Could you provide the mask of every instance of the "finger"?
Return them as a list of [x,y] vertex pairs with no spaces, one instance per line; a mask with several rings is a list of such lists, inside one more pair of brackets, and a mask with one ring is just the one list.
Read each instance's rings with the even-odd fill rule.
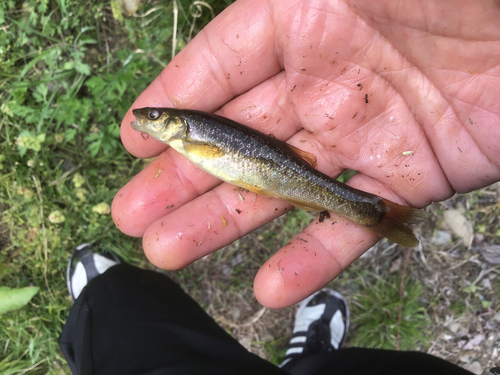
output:
[[[269,7],[271,2],[242,0],[234,3],[208,25],[180,52],[148,88],[137,99],[132,108],[148,106],[169,106],[202,110],[212,112],[230,100],[278,73],[281,69],[275,46],[273,28],[268,26],[273,23]],[[134,118],[129,109],[122,123],[121,134],[123,143],[128,151],[138,157],[145,158],[157,155],[166,147],[153,140],[142,142],[138,133],[132,131],[129,125]]]
[[141,237],[152,222],[174,211],[197,196],[220,183],[220,180],[202,171],[171,148],[163,153],[148,165],[115,195],[112,204],[112,216],[116,226],[125,234],[136,237]]
[[143,237],[143,249],[150,262],[160,268],[167,269],[179,269],[206,255],[211,253],[230,243],[289,210],[291,206],[282,200],[264,197],[229,184],[224,183],[181,207],[177,210],[157,220],[148,227]]
[[281,308],[290,306],[300,301],[326,285],[336,277],[351,263],[378,241],[377,236],[367,230],[348,221],[336,215],[332,215],[332,220],[326,220],[321,224],[317,217],[312,224],[271,257],[261,268],[257,274],[254,283],[254,292],[256,297],[262,305],[271,308]]

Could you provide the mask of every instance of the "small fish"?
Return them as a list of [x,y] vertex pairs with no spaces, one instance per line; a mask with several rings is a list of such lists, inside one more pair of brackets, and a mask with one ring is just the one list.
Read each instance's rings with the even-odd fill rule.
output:
[[193,110],[166,108],[143,108],[132,110],[137,120],[130,123],[133,129],[151,136],[169,145],[203,170],[225,181],[264,196],[283,199],[295,206],[306,210],[319,212],[326,211],[334,212],[387,238],[403,246],[410,247],[417,247],[419,242],[412,231],[406,224],[418,223],[428,218],[428,213],[411,207],[400,205],[375,195],[352,188],[316,170],[316,157],[282,141],[224,117]]

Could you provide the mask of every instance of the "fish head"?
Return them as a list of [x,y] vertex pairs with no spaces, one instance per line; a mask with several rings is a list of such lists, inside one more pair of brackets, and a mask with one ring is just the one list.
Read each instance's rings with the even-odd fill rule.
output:
[[174,114],[167,108],[153,108],[148,107],[144,108],[136,109],[132,111],[137,120],[131,122],[132,129],[149,135],[165,143],[182,138],[186,134],[187,128],[186,121],[180,116]]

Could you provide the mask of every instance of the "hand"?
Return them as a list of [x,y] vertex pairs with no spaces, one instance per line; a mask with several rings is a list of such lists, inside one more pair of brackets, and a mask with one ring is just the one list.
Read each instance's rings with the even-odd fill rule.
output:
[[[421,207],[498,181],[500,176],[500,52],[500,7],[491,1],[459,2],[427,1],[425,7],[415,1],[334,1],[238,0],[212,22],[169,64],[158,78],[141,94],[132,107],[176,107],[213,111],[273,135],[317,156],[319,171],[337,177],[346,167],[360,172],[348,182],[353,186],[403,204]],[[215,251],[285,212],[290,206],[285,202],[242,192],[199,170],[172,149],[150,137],[146,139],[129,127],[133,117],[129,110],[121,126],[122,141],[129,152],[140,158],[159,157],[120,190],[113,202],[113,217],[119,229],[130,236],[143,236],[144,251],[151,262],[160,268],[177,269]],[[288,244],[269,259],[257,274],[254,287],[256,296],[263,305],[274,308],[284,307],[295,303],[327,284],[379,239],[372,233],[341,218],[335,222],[313,223],[300,234]]]

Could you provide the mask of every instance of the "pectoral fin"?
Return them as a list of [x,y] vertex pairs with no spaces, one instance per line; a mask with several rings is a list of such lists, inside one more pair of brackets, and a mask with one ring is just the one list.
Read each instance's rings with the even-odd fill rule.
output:
[[206,158],[218,158],[224,156],[225,152],[220,148],[211,144],[205,142],[193,141],[185,140],[183,143],[183,147],[188,154],[195,155]]

